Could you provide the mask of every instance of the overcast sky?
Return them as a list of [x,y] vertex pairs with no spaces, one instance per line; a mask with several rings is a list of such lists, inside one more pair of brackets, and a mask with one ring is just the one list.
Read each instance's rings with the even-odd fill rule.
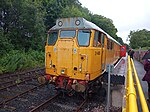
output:
[[104,16],[113,20],[113,23],[118,30],[117,36],[122,37],[122,38],[125,43],[128,43],[126,40],[131,30],[135,30],[135,31],[139,29],[139,30],[146,29],[150,31],[150,0],[79,0],[82,5],[82,6],[87,8],[94,14],[98,14]]

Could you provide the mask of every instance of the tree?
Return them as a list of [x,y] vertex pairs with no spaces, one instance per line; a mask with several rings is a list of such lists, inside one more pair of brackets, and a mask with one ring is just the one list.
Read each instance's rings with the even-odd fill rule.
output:
[[132,31],[131,30],[129,35],[130,36],[128,36],[130,40],[130,45],[133,49],[141,47],[149,47],[150,45],[150,31],[149,31],[145,29],[142,30]]
[[90,20],[102,29],[111,36],[115,39],[117,40],[117,34],[116,36],[117,30],[114,25],[112,20],[103,16],[95,14],[91,16],[93,17],[91,17],[92,19]]
[[44,36],[45,28],[43,19],[44,17],[44,9],[41,4],[41,2],[34,1],[30,0],[2,0],[2,4],[0,7],[0,11],[1,15],[0,19],[1,23],[1,28],[5,34],[9,35],[9,40],[11,40],[10,42],[14,45],[15,49],[25,49],[26,51],[30,48],[37,49],[41,49],[42,45],[42,43],[44,40]]
[[43,5],[45,8],[46,9],[45,24],[47,30],[51,28],[51,27],[55,25],[56,21],[56,19],[60,18],[75,17],[83,17],[87,19],[90,19],[89,10],[86,8],[82,8],[81,3],[77,0],[45,0],[44,2],[43,0]]
[[122,45],[124,45],[124,43],[121,37],[118,37],[117,41]]
[[13,48],[14,50],[14,46],[11,44],[11,40],[9,39],[9,35],[4,35],[3,31],[0,29],[0,58],[5,54],[12,50]]

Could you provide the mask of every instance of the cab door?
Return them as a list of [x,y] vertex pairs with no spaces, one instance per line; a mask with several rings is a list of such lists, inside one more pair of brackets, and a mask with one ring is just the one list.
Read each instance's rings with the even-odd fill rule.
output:
[[101,60],[102,56],[101,57],[102,53],[102,49],[101,51],[102,47],[101,49],[100,36],[100,32],[99,31],[95,31],[94,35],[93,46],[93,52],[92,50],[93,54],[93,58],[91,58],[95,61],[92,62],[93,67],[94,66],[92,70],[93,70],[94,73],[98,73],[96,75],[98,74],[98,76],[100,72],[101,74],[102,69],[101,68],[102,58]]
[[100,36],[101,38],[101,48],[102,46],[101,52],[102,52],[101,57],[102,61],[101,59],[102,64],[101,62],[102,67],[101,65],[102,68],[102,71],[104,71],[106,67],[106,37],[102,32]]

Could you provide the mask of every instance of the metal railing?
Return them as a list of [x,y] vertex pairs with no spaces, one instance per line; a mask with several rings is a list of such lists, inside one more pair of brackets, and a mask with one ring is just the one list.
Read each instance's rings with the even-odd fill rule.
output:
[[[129,55],[128,58],[128,67],[126,86],[126,92],[125,96],[126,104],[125,109],[124,107],[123,112],[138,112],[138,109],[136,96],[135,86],[134,88],[135,84],[133,79],[133,75],[134,76],[136,83],[137,89],[138,87],[138,92],[140,100],[141,106],[143,112],[149,112],[148,108],[144,95],[142,88],[140,84],[140,82],[138,78],[138,77],[133,61],[130,57]],[[133,72],[135,74],[132,74],[132,70]]]

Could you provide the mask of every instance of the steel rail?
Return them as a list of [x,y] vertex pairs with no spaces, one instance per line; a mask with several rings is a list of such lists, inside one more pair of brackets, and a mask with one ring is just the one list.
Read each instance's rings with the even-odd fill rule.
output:
[[36,107],[29,111],[30,112],[34,112],[39,110],[47,104],[52,100],[56,98],[60,93],[59,93],[55,95],[50,98]]
[[42,70],[44,70],[44,68],[39,68],[41,69],[35,69],[24,72],[16,74],[10,74],[0,77],[0,79],[8,78],[13,77],[20,75],[24,75],[28,73],[35,72]]
[[[13,84],[17,82],[16,81],[17,79],[13,80],[12,80],[0,83],[0,86],[2,86],[6,84],[13,83]],[[31,78],[31,76],[27,76],[29,77],[23,77],[19,79],[20,78],[17,78],[21,81],[25,80],[23,79],[27,79]],[[33,79],[34,77],[32,75]]]
[[34,90],[35,89],[39,88],[40,87],[44,85],[42,84],[41,84],[37,86],[27,90],[23,92],[12,97],[1,102],[0,105],[3,105],[8,102],[18,97],[19,96],[21,96],[29,92]]
[[76,110],[76,112],[80,112],[81,108],[84,106],[87,101],[87,99],[85,99]]
[[36,77],[31,77],[33,78],[29,78],[18,83],[14,84],[1,88],[0,87],[0,91],[1,91],[8,88],[16,86],[19,84],[26,83],[24,82],[29,81],[33,79],[36,79]]

